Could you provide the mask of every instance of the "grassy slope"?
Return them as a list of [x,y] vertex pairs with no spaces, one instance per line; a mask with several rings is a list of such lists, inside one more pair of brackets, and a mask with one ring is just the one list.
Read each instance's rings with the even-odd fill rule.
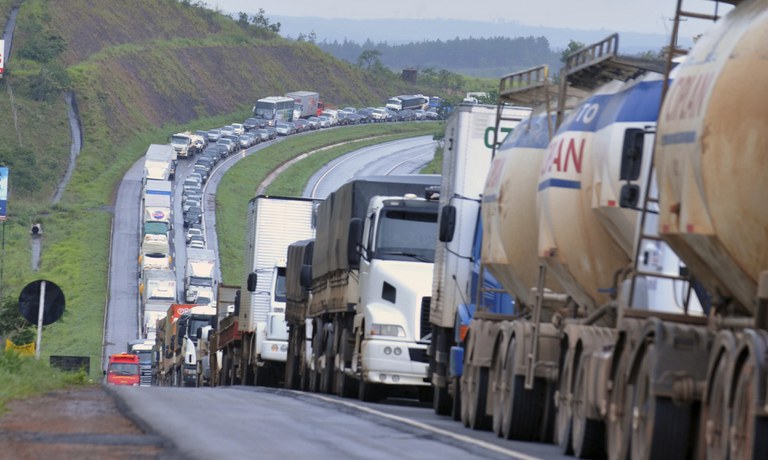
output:
[[[164,143],[169,133],[185,127],[209,127],[243,119],[256,98],[298,89],[317,89],[326,101],[339,105],[379,103],[387,94],[421,90],[399,81],[379,82],[357,69],[328,57],[311,44],[290,43],[279,38],[251,37],[222,16],[184,7],[174,0],[146,2],[137,0],[69,1],[27,0],[21,4],[13,50],[25,44],[24,25],[37,22],[64,38],[69,47],[61,57],[76,93],[84,132],[84,145],[73,176],[59,206],[47,205],[69,158],[69,128],[61,95],[44,102],[31,101],[26,90],[31,78],[39,72],[41,64],[11,57],[8,76],[0,85],[0,122],[6,129],[0,130],[0,160],[12,166],[8,221],[6,225],[1,288],[4,296],[16,296],[26,282],[42,278],[56,282],[66,294],[67,309],[61,321],[44,329],[43,355],[90,355],[93,375],[99,374],[104,306],[107,298],[107,266],[113,195],[121,176],[144,153],[149,143]],[[41,270],[33,273],[30,262],[29,224],[42,221],[44,230]],[[14,125],[8,84],[13,90],[19,130],[6,128]],[[7,11],[9,0],[0,0],[0,12]],[[113,263],[135,263],[132,255]]]
[[288,139],[240,161],[237,168],[230,169],[225,175],[216,195],[216,217],[222,277],[225,284],[240,284],[244,281],[242,272],[246,230],[247,202],[255,196],[256,189],[271,171],[288,160],[304,152],[308,152],[324,147],[343,143],[347,144],[313,155],[290,167],[266,190],[269,194],[298,197],[311,174],[324,164],[341,154],[379,142],[434,133],[443,128],[443,124],[423,123],[372,125],[336,129]]

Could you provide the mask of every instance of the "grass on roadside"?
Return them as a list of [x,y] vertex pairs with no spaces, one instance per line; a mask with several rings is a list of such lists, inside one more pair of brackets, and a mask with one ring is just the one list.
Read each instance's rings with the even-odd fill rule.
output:
[[365,146],[397,139],[432,134],[445,128],[443,124],[423,123],[407,123],[347,127],[289,138],[241,161],[236,168],[232,168],[227,172],[218,188],[216,198],[216,216],[220,263],[223,284],[242,284],[243,278],[244,249],[246,230],[247,202],[254,197],[258,186],[269,173],[287,161],[303,153],[338,144],[347,143],[315,154],[290,167],[268,188],[268,193],[274,195],[299,196],[308,179],[318,168],[334,158]]
[[0,415],[6,410],[5,404],[11,400],[42,394],[60,388],[72,385],[85,385],[91,383],[85,371],[74,373],[61,371],[52,367],[42,360],[36,360],[32,357],[22,356],[12,351],[0,352],[0,380],[3,384],[0,393]]

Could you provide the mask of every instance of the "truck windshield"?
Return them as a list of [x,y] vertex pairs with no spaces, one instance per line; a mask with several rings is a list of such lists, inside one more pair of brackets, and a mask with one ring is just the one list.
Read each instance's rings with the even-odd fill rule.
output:
[[110,363],[109,366],[109,373],[117,375],[128,375],[126,376],[135,375],[139,375],[139,365],[131,363]]
[[189,284],[194,286],[211,287],[212,287],[213,283],[213,282],[212,278],[198,277],[193,276],[189,278]]
[[193,315],[190,321],[189,328],[189,335],[192,340],[196,343],[199,338],[197,335],[198,329],[202,328],[209,325],[211,320],[210,316],[195,316]]
[[286,269],[281,267],[277,268],[277,277],[275,285],[274,296],[274,300],[277,302],[286,302]]
[[189,138],[185,136],[172,136],[171,141],[172,144],[186,144],[190,142]]
[[257,102],[255,108],[254,113],[255,117],[263,119],[270,120],[274,118],[275,112],[275,104],[266,102]]
[[400,209],[384,209],[380,215],[378,228],[376,234],[375,257],[380,259],[413,260],[430,263],[434,262],[434,256],[437,232],[437,213],[414,209]]

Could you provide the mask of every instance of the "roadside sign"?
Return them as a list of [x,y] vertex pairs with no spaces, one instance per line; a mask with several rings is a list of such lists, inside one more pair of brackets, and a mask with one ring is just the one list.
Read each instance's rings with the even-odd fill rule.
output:
[[[42,325],[48,325],[53,323],[60,319],[63,314],[65,307],[65,299],[62,290],[54,282],[43,280],[37,280],[26,285],[23,289],[19,297],[19,309],[22,316],[28,321],[33,324],[38,324],[39,310],[42,298]],[[45,291],[42,292],[43,283],[45,283]]]
[[4,73],[4,66],[5,58],[4,60],[5,52],[5,45],[4,40],[0,39],[0,78],[2,78]]
[[[8,183],[8,174],[9,172],[7,167],[0,167],[0,221],[4,221],[6,219],[7,211],[7,205]],[[2,49],[2,45],[0,45],[0,49]]]

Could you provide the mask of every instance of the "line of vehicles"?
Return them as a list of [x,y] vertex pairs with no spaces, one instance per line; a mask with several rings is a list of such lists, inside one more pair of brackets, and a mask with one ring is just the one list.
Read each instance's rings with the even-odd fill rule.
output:
[[[142,223],[139,263],[139,283],[142,338],[129,343],[129,353],[140,355],[149,344],[155,349],[151,366],[152,381],[157,385],[178,386],[197,386],[209,384],[212,378],[211,365],[218,366],[242,349],[222,343],[218,356],[209,357],[208,331],[218,324],[217,306],[223,317],[233,312],[236,290],[217,284],[214,278],[215,252],[207,247],[202,225],[203,205],[203,187],[215,165],[224,158],[238,151],[291,132],[280,132],[283,118],[289,116],[287,109],[291,107],[292,115],[307,117],[292,122],[306,130],[345,124],[339,122],[339,114],[357,109],[324,110],[317,93],[299,90],[284,97],[260,98],[254,110],[254,117],[215,129],[171,134],[168,145],[153,144],[149,147],[145,160],[141,209]],[[176,266],[173,260],[173,203],[176,165],[180,157],[195,160],[190,172],[178,184],[183,188],[181,196],[186,243],[183,285],[177,285]],[[261,368],[275,358],[269,352],[275,341],[283,341],[284,321],[270,317],[271,327],[267,335],[253,323],[245,338],[255,345],[247,358]],[[285,361],[285,345],[278,346],[278,361]],[[264,339],[270,340],[267,352],[261,353],[261,344]],[[269,310],[278,315],[285,313],[278,308]],[[151,379],[142,379],[142,385],[147,384]],[[322,117],[314,117],[319,110]]]
[[[446,125],[443,175],[355,179],[321,202],[272,197],[254,197],[249,207],[248,262],[241,286],[223,287],[231,304],[220,307],[204,341],[210,367],[206,384],[278,385],[375,401],[388,396],[408,395],[432,400],[434,409],[474,429],[491,429],[501,438],[558,443],[564,452],[583,458],[640,459],[714,458],[753,459],[768,457],[768,209],[760,202],[768,193],[763,165],[768,144],[765,67],[768,0],[742,1],[701,38],[681,63],[658,66],[619,56],[617,35],[568,55],[556,87],[544,65],[502,77],[499,106],[461,105]],[[301,233],[277,242],[264,231],[295,229],[262,203],[303,203],[302,218],[292,218]],[[674,27],[689,14],[678,3]]]

